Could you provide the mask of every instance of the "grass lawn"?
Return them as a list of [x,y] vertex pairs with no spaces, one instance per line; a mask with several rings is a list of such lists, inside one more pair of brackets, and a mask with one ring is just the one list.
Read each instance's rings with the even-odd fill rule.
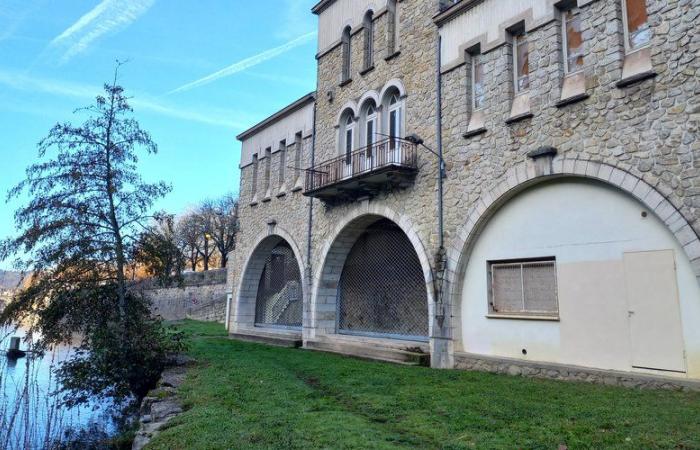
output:
[[189,335],[190,355],[198,360],[180,391],[187,412],[176,418],[150,445],[148,449],[202,449],[335,448],[556,449],[563,443],[570,449],[677,449],[700,448],[700,393],[633,390],[580,383],[559,382],[463,371],[443,371],[385,364],[302,350],[276,348],[228,340],[223,326],[187,321],[178,326]]

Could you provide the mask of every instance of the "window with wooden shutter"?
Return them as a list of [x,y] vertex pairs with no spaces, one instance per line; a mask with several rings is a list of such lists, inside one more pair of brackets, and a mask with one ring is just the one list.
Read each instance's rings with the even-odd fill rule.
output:
[[545,259],[493,262],[489,262],[489,279],[490,283],[489,302],[489,313],[495,315],[513,315],[558,316],[557,280],[556,275],[556,263],[554,257]]

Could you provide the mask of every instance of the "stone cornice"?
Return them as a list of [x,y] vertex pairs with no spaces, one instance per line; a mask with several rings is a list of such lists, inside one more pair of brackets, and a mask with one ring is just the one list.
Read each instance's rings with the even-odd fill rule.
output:
[[316,91],[308,94],[260,122],[237,136],[237,140],[242,141],[259,131],[265,128],[274,122],[300,109],[316,100]]
[[449,8],[433,17],[435,24],[439,26],[452,19],[458,15],[470,9],[483,2],[485,0],[461,0],[461,1],[453,5]]

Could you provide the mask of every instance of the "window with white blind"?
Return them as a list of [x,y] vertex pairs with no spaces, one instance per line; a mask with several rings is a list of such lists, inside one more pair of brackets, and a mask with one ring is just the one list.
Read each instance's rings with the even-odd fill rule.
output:
[[513,261],[489,262],[489,315],[523,315],[557,317],[558,313],[556,262],[554,258],[544,258]]
[[518,94],[528,90],[530,86],[529,73],[529,44],[527,36],[525,34],[521,34],[514,37],[513,44],[514,81],[515,83],[515,93]]
[[563,12],[562,23],[564,47],[563,45],[564,52],[565,72],[569,74],[581,71],[583,67],[584,60],[583,35],[581,28],[581,17],[578,9],[574,9]]

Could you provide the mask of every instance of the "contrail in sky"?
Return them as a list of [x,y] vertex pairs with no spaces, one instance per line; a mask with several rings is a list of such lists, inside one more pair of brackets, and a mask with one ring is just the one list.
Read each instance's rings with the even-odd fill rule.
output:
[[117,31],[126,27],[136,20],[150,9],[155,0],[103,0],[62,33],[51,41],[50,46],[54,48],[59,47],[67,48],[60,59],[63,64],[85,50],[96,40],[106,34]]
[[171,94],[186,91],[215,81],[221,78],[227,77],[246,70],[287,52],[310,41],[316,37],[317,32],[313,31],[292,40],[280,46],[265,51],[237,62],[227,67],[207,76],[186,84],[167,93]]

